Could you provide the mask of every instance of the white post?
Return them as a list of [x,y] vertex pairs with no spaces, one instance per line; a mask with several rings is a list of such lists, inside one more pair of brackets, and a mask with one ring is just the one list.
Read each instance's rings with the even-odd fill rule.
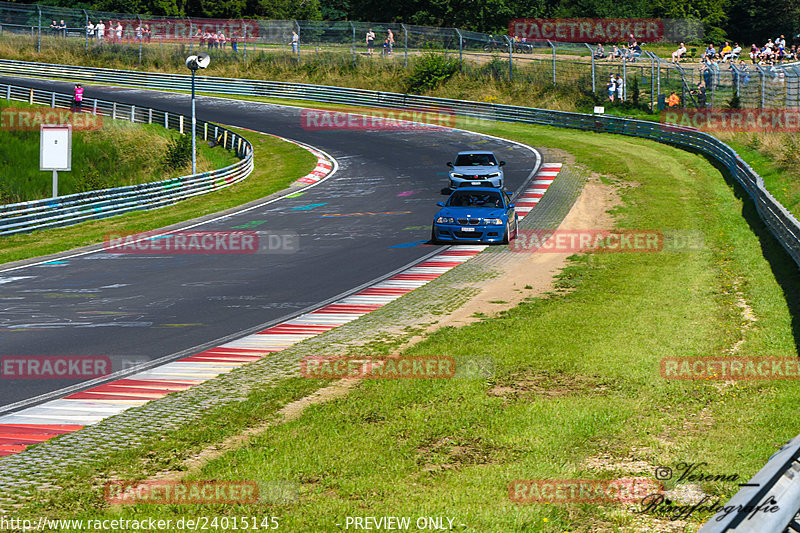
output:
[[52,188],[53,192],[52,196],[53,198],[57,198],[58,194],[58,172],[57,170],[53,170],[53,183]]

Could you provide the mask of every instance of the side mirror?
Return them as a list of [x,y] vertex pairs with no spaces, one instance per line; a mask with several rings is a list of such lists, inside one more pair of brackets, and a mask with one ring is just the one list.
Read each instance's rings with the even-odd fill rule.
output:
[[507,163],[506,162],[501,160],[499,163],[499,166],[503,166]]
[[509,204],[509,208],[515,208],[515,204]]
[[445,206],[444,202],[440,201],[435,204],[440,207],[444,207]]
[[453,168],[453,166],[454,166],[452,162],[447,162],[446,165],[451,168]]

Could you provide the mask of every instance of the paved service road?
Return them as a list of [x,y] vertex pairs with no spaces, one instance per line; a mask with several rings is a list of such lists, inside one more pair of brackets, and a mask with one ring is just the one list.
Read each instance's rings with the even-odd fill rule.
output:
[[[490,149],[507,162],[505,169],[507,188],[514,192],[531,176],[539,155],[513,143],[458,131],[310,131],[302,127],[300,109],[201,97],[198,101],[198,116],[205,120],[254,129],[305,142],[329,153],[339,162],[339,172],[296,198],[287,198],[201,225],[193,230],[216,231],[240,229],[296,232],[299,236],[299,250],[288,254],[139,255],[98,252],[62,258],[56,261],[0,271],[0,357],[89,356],[96,357],[87,375],[106,360],[114,371],[142,362],[174,354],[176,358],[218,344],[220,339],[283,319],[413,262],[436,248],[423,244],[429,238],[431,221],[446,181],[446,164],[459,149]],[[189,96],[139,90],[88,86],[84,97],[106,99],[189,114]],[[0,408],[60,389],[80,381],[55,379],[14,379],[13,372],[28,371],[15,364],[3,367]],[[4,82],[70,92],[72,84],[0,77]]]

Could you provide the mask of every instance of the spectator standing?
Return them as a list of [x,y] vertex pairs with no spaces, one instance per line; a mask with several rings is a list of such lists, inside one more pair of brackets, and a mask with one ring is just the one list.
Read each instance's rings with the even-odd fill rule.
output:
[[393,33],[391,29],[387,29],[387,35],[388,51],[388,55],[391,55],[393,50],[394,42],[394,37]]
[[221,49],[225,49],[227,41],[227,39],[224,33],[225,32],[220,31],[219,34],[220,47]]
[[236,53],[238,52],[237,48],[239,39],[238,32],[234,32],[231,37],[230,41],[232,50]]
[[292,52],[295,54],[299,53],[298,52],[299,40],[299,36],[296,31],[293,30],[291,40]]
[[86,34],[88,38],[94,38],[95,36],[95,27],[93,23],[89,20],[86,26]]
[[607,86],[609,97],[609,101],[613,103],[616,93],[616,79],[613,74],[612,74],[608,83],[607,82]]
[[135,31],[136,37],[136,41],[141,43],[142,42],[143,34],[143,30],[141,23],[136,25]]
[[78,113],[82,112],[82,105],[84,89],[83,89],[81,84],[77,84],[74,88],[73,108],[73,112],[77,112]]
[[624,82],[622,77],[618,74],[616,79],[616,83],[617,97],[618,101],[621,102],[624,100]]
[[366,34],[366,40],[368,55],[372,56],[374,47],[375,34],[371,28],[370,28]]
[[150,43],[151,41],[152,32],[150,28],[149,24],[145,24],[144,29],[144,36],[145,42]]
[[101,19],[96,26],[97,37],[99,41],[103,41],[105,37],[105,25]]
[[120,21],[117,21],[116,30],[116,38],[117,42],[121,43],[122,41],[123,31],[123,27]]
[[218,49],[220,45],[220,39],[219,34],[215,31],[216,32],[212,32],[212,37],[213,47],[214,49]]

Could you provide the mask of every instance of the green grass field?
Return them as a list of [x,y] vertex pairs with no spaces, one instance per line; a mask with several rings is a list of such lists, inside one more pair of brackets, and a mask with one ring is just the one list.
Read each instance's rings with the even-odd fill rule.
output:
[[[169,145],[180,134],[157,125],[140,125],[98,116],[97,129],[73,132],[72,147],[72,170],[59,172],[58,194],[62,196],[74,193],[149,182],[190,174],[191,166],[188,162],[178,169],[167,168],[164,164]],[[4,176],[0,184],[0,203],[12,203],[47,198],[52,195],[51,173],[39,171],[39,137],[38,124],[34,124],[35,131],[0,130],[0,175]],[[198,152],[198,171],[206,171],[231,165],[236,159],[234,155],[220,147],[211,148],[201,143]],[[20,102],[3,102],[2,113],[13,113],[17,109],[32,113],[47,113],[51,109],[27,105]]]
[[[223,453],[190,477],[195,480],[257,480],[265,494],[257,503],[232,505],[145,505],[108,507],[97,487],[106,479],[143,479],[163,469],[181,469],[180,462],[203,446],[270,419],[280,406],[327,382],[297,378],[253,394],[246,402],[209,412],[202,423],[117,454],[64,480],[66,489],[40,496],[40,502],[24,513],[92,518],[277,517],[283,531],[341,530],[350,516],[450,517],[461,531],[544,531],[653,530],[654,525],[692,532],[709,514],[693,514],[685,525],[620,504],[547,504],[510,502],[508,486],[515,479],[610,479],[632,476],[652,477],[655,467],[706,461],[704,472],[750,478],[779,446],[797,434],[795,382],[777,381],[722,383],[711,381],[667,381],[659,375],[659,363],[664,357],[724,355],[797,357],[799,278],[796,266],[768,235],[742,190],[702,157],[644,140],[540,127],[499,124],[474,128],[546,148],[567,149],[584,169],[617,186],[623,203],[614,210],[616,228],[700,231],[706,239],[704,248],[684,253],[575,255],[559,277],[558,290],[472,325],[435,331],[404,354],[491,358],[496,369],[493,378],[471,380],[370,380],[361,382],[346,397],[309,408],[299,419],[272,427],[246,445]],[[697,487],[723,503],[737,490],[736,482],[701,482]],[[275,497],[286,486],[290,497]]]

